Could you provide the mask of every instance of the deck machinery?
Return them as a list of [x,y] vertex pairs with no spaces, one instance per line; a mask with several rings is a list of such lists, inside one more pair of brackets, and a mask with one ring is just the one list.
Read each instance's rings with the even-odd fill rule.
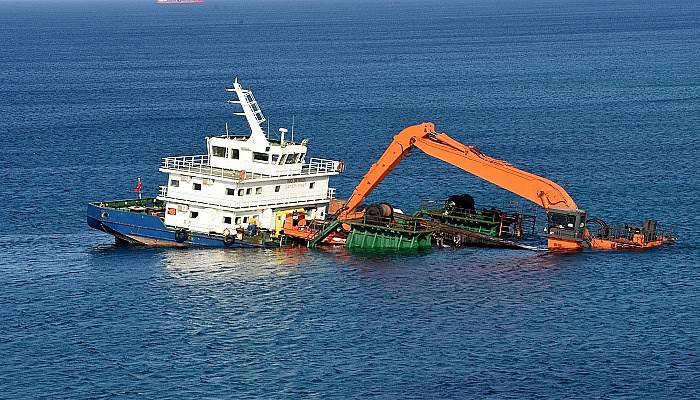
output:
[[421,220],[424,225],[429,226],[436,230],[434,236],[434,242],[437,247],[450,246],[456,247],[463,246],[477,246],[511,248],[532,248],[518,239],[525,237],[526,233],[535,234],[536,213],[515,204],[505,208],[480,208],[475,205],[474,199],[470,194],[450,195],[446,201],[422,201],[419,210],[412,215]]
[[[352,232],[353,224],[358,225],[358,221],[365,217],[366,211],[359,207],[367,197],[400,162],[412,149],[416,148],[433,157],[452,165],[513,193],[543,208],[547,216],[547,247],[551,250],[579,250],[584,248],[603,249],[648,248],[674,242],[675,238],[670,234],[659,232],[656,228],[656,222],[652,220],[645,221],[642,228],[634,228],[626,235],[615,235],[611,230],[599,229],[594,235],[587,229],[588,214],[578,207],[569,194],[558,184],[546,178],[519,169],[505,161],[488,156],[475,147],[462,144],[444,133],[436,131],[434,122],[427,122],[407,127],[397,134],[377,162],[373,164],[357,186],[349,199],[335,214],[335,219],[313,234],[307,242],[310,247],[316,246],[332,233],[336,234],[341,230]],[[453,225],[456,219],[451,217],[450,221],[442,221],[447,225]]]

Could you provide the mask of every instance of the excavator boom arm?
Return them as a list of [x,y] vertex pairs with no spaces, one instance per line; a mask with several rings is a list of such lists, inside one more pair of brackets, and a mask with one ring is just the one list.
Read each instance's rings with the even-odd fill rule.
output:
[[416,139],[414,145],[427,154],[457,167],[528,200],[533,202],[546,209],[552,208],[567,209],[576,209],[577,207],[574,201],[562,187],[549,179],[521,170],[504,161],[490,157],[482,153],[476,147],[463,145],[444,133],[439,133],[433,137],[425,137]]
[[406,128],[396,135],[391,143],[384,152],[377,162],[373,164],[360,182],[356,187],[351,196],[342,208],[338,211],[339,219],[351,219],[355,214],[355,210],[366,198],[401,161],[410,151],[413,145],[412,142],[416,137],[420,137],[434,131],[435,127],[431,122],[418,125],[414,125]]
[[465,146],[444,133],[435,133],[435,124],[429,122],[408,127],[398,134],[376,163],[372,166],[355,189],[351,197],[337,214],[339,219],[351,219],[355,214],[355,210],[366,198],[399,163],[412,148],[416,147],[431,156],[446,162],[535,203],[546,209],[552,208],[577,210],[575,202],[562,187],[550,180],[516,168],[504,161],[487,156],[472,146]]

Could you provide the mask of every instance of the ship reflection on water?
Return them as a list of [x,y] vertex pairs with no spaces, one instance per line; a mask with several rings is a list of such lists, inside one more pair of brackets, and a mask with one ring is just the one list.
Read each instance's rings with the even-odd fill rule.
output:
[[573,262],[562,258],[578,258],[546,253],[539,253],[517,250],[508,250],[500,251],[496,254],[480,249],[467,249],[457,250],[465,253],[461,264],[447,268],[439,261],[446,256],[452,257],[454,252],[450,250],[427,252],[415,252],[404,254],[387,254],[379,253],[355,254],[342,247],[331,247],[314,250],[304,247],[291,247],[280,249],[251,249],[244,251],[234,251],[223,249],[170,249],[162,250],[162,264],[165,273],[174,278],[187,281],[208,280],[206,281],[253,279],[277,276],[315,273],[333,263],[335,269],[341,269],[352,275],[402,275],[409,274],[430,275],[434,273],[466,275],[474,279],[500,280],[499,277],[526,274],[549,271],[553,272],[560,268],[562,262]]
[[235,250],[203,248],[199,249],[153,248],[128,246],[113,244],[97,246],[90,252],[101,259],[122,259],[127,255],[150,253],[152,267],[181,282],[245,281],[273,277],[327,273],[384,280],[399,277],[409,277],[416,282],[447,276],[453,282],[479,281],[489,286],[512,285],[514,281],[527,286],[532,279],[548,281],[546,276],[560,273],[577,267],[596,254],[588,253],[563,254],[517,250],[498,250],[478,248],[445,249],[432,251],[392,252],[362,252],[352,251],[340,246],[311,249],[304,247]]
[[302,267],[313,267],[314,264],[318,264],[318,259],[315,260],[309,249],[305,247],[274,249],[248,249],[244,251],[234,251],[223,249],[190,249],[186,250],[176,249],[168,249],[163,254],[163,261],[165,272],[175,278],[182,280],[212,280],[251,279],[292,274]]

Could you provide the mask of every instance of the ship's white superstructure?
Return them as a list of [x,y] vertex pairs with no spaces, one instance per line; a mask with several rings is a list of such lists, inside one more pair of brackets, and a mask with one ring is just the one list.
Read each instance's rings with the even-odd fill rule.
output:
[[266,120],[251,90],[243,89],[237,78],[227,90],[237,96],[228,103],[239,105],[243,111],[234,113],[245,117],[251,130],[250,135],[230,135],[227,130],[225,135],[207,138],[207,155],[168,157],[163,159],[160,171],[168,175],[168,186],[161,186],[158,198],[166,203],[165,224],[172,227],[185,228],[195,232],[216,233],[235,232],[253,225],[276,233],[280,230],[286,214],[296,210],[304,210],[310,218],[324,219],[328,203],[334,196],[335,189],[329,187],[329,177],[342,171],[343,165],[338,161],[307,157],[307,142],[295,143],[285,140],[286,129],[280,129],[280,139],[270,139],[261,128]]

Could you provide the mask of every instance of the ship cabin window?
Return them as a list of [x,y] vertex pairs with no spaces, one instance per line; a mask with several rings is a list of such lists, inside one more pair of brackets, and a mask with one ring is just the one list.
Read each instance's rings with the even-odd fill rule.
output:
[[236,217],[235,219],[235,223],[238,224],[242,223],[241,222],[241,217]]
[[298,153],[297,155],[296,153],[295,163],[301,163],[303,161],[304,153]]
[[252,188],[247,188],[246,191],[246,195],[250,195],[252,192]]
[[315,185],[315,182],[310,182],[309,187],[309,189],[314,189]]
[[232,218],[229,216],[224,216],[223,219],[223,223],[226,224],[231,224],[232,222]]
[[190,218],[195,219],[193,218],[197,218],[199,214],[199,212],[195,211],[191,211],[190,214]]
[[239,189],[238,191],[238,195],[241,196],[245,195],[244,194],[244,189]]
[[235,196],[236,190],[233,188],[226,188],[226,195],[233,196]]
[[269,153],[253,152],[253,161],[255,162],[268,163],[269,159]]
[[180,181],[175,179],[171,179],[170,182],[170,186],[173,187],[179,187],[179,183]]
[[276,185],[278,186],[275,186],[275,191],[274,189],[275,193],[281,192],[280,191],[281,186],[280,185]]
[[240,152],[239,149],[232,149],[234,148],[230,149],[230,158],[233,159],[239,159]]
[[285,164],[286,159],[287,155],[286,154],[282,154],[284,155],[281,155],[281,157],[279,161],[279,165],[281,165]]
[[297,154],[295,153],[293,154],[288,154],[286,159],[285,164],[291,164],[295,163],[295,161]]
[[248,221],[248,217],[243,217],[243,223],[247,223]]
[[193,189],[193,190],[197,191],[201,191],[202,186],[201,183],[193,183],[192,187]]
[[280,155],[278,154],[272,154],[271,159],[272,164],[276,165],[278,162]]
[[262,187],[257,187],[255,192],[257,196],[258,195],[262,194]]
[[216,146],[212,146],[212,156],[217,157],[227,157],[227,150],[229,150],[225,147]]

